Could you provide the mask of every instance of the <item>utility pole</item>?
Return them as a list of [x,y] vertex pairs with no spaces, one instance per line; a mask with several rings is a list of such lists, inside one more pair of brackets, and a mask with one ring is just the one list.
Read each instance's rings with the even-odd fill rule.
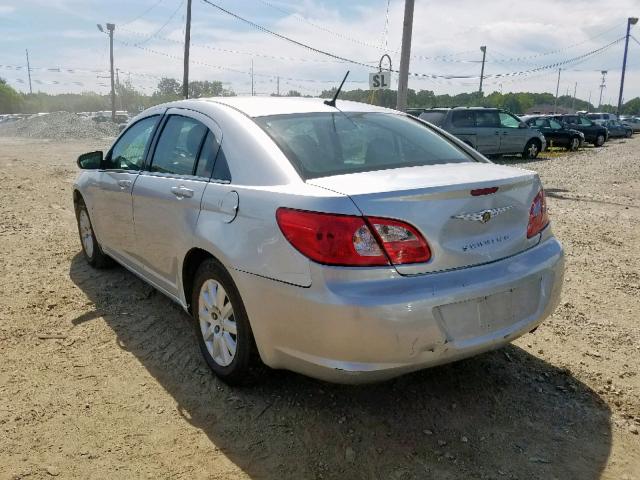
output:
[[251,59],[251,96],[253,96],[255,95],[254,86],[254,74],[253,59]]
[[589,93],[588,104],[588,108],[590,111],[591,105],[591,100],[592,92],[590,89]]
[[396,109],[404,112],[407,106],[408,84],[408,78],[410,59],[412,32],[414,5],[414,0],[405,0],[405,4],[401,53]]
[[574,86],[574,90],[572,102],[572,109],[575,113],[575,105],[577,89],[577,82],[575,82]]
[[115,103],[115,95],[114,72],[113,45],[113,36],[115,28],[115,24],[111,23],[107,23],[106,27],[108,31],[110,42],[110,69],[111,91],[111,100],[112,120],[115,124],[115,114],[116,110]]
[[557,114],[557,107],[558,99],[559,87],[561,71],[561,68],[558,69],[558,74],[556,91],[554,107],[554,114]]
[[185,34],[184,57],[183,82],[183,97],[188,100],[189,92],[189,57],[190,41],[191,19],[191,12],[192,0],[187,0],[187,6],[186,23]]
[[479,93],[481,97],[482,95],[482,91],[484,72],[485,65],[486,51],[486,46],[481,46],[480,49],[483,53],[482,62],[481,73],[480,80]]
[[32,94],[32,85],[30,71],[30,65],[29,58],[28,49],[25,49],[26,55],[27,68],[29,85],[29,93]]
[[627,26],[624,52],[622,70],[620,88],[617,109],[616,113],[620,116],[623,98],[623,92],[625,75],[627,58],[629,38],[631,25],[635,25],[638,21],[638,17],[629,17],[627,22]]
[[279,77],[280,76],[277,76],[277,95],[279,98],[280,94]]
[[598,107],[599,109],[602,103],[602,99],[603,89],[606,88],[606,76],[608,72],[609,71],[603,70],[601,71],[602,77],[602,79],[600,87],[600,95],[599,100]]

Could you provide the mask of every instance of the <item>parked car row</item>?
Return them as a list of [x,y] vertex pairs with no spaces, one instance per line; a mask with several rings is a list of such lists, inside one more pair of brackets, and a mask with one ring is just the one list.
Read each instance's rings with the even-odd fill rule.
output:
[[563,147],[573,152],[586,143],[592,144],[596,147],[601,147],[610,138],[630,137],[634,131],[634,124],[640,131],[640,119],[628,118],[624,120],[618,120],[615,114],[578,114],[534,115],[517,116],[502,109],[482,107],[455,107],[451,108],[409,109],[408,113],[434,125],[448,132],[485,155],[520,154],[525,158],[535,158],[539,152],[553,146]]

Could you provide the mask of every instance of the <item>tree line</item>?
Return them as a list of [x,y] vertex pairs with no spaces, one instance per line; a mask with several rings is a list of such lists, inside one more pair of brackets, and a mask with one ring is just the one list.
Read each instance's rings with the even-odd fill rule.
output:
[[[54,95],[41,92],[28,94],[18,92],[0,78],[0,113],[32,113],[57,111],[88,112],[112,109],[110,95],[104,95],[93,92],[58,94]],[[515,113],[522,113],[536,106],[554,104],[555,98],[553,94],[524,92],[503,94],[496,92],[485,95],[477,92],[452,95],[447,94],[437,95],[432,90],[408,90],[408,107],[427,107],[482,106],[502,108]],[[151,106],[182,98],[182,83],[172,78],[161,78],[152,94],[145,94],[136,89],[129,81],[119,82],[116,86],[116,109],[135,113]],[[357,89],[341,92],[340,98],[394,108],[396,104],[397,92],[393,90],[376,91]],[[198,98],[216,96],[235,96],[233,90],[226,88],[221,81],[189,81],[189,98]],[[569,109],[593,111],[615,112],[616,105],[602,105],[598,108],[586,101],[563,95],[558,98],[558,106]],[[640,115],[640,96],[623,104],[622,113]],[[331,98],[335,92],[335,88],[321,92],[321,98]],[[299,92],[291,90],[284,96],[301,96]]]

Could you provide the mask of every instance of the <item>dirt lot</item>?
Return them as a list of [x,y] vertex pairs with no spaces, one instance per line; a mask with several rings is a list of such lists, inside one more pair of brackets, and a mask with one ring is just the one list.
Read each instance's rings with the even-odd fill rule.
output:
[[506,160],[539,171],[546,185],[554,228],[567,251],[567,273],[562,302],[556,313],[534,334],[526,335],[507,348],[458,363],[417,373],[383,384],[354,387],[331,385],[286,372],[268,371],[254,388],[232,389],[214,379],[201,359],[188,318],[177,306],[121,268],[98,272],[86,266],[81,256],[70,196],[77,154],[107,145],[109,140],[70,142],[0,138],[0,479],[66,478],[361,479],[639,479],[640,475],[640,257],[640,137],[626,141],[611,141],[606,147],[529,162]]

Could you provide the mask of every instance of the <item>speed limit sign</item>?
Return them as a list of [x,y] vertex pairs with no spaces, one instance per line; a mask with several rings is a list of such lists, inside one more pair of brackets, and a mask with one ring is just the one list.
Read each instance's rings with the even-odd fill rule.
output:
[[369,76],[369,88],[372,90],[376,90],[389,89],[391,85],[391,72],[387,71],[378,71],[380,72],[370,73]]

